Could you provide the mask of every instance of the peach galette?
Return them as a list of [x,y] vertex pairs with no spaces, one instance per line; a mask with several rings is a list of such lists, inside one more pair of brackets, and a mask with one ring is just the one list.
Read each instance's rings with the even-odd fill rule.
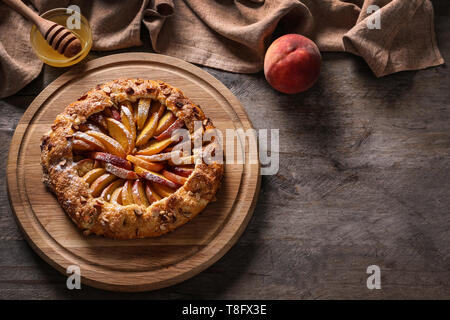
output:
[[[86,93],[57,116],[50,132],[42,137],[41,150],[41,162],[43,169],[43,181],[56,196],[62,207],[79,228],[83,229],[85,234],[95,234],[118,239],[128,239],[158,236],[173,230],[191,220],[214,198],[223,174],[223,164],[219,161],[206,161],[200,156],[208,150],[213,153],[218,144],[214,139],[200,144],[200,151],[197,155],[187,154],[180,144],[191,147],[195,135],[214,129],[211,119],[206,118],[202,110],[179,90],[161,81],[134,79],[119,79],[100,85]],[[175,134],[184,128],[187,134],[183,137]]]

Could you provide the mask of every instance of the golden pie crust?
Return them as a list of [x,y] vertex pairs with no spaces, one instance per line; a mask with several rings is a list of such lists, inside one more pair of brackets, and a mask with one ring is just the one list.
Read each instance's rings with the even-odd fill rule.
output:
[[43,181],[56,196],[61,206],[77,226],[83,230],[86,235],[94,234],[117,239],[128,239],[160,236],[179,227],[195,217],[200,212],[215,198],[215,194],[220,185],[223,174],[223,164],[216,162],[207,164],[203,161],[194,165],[194,170],[185,183],[169,196],[152,203],[147,207],[135,204],[123,205],[112,203],[100,198],[94,198],[86,181],[78,175],[73,152],[73,136],[80,126],[87,121],[90,116],[127,100],[136,103],[142,98],[157,100],[175,115],[178,119],[182,119],[189,132],[193,134],[195,121],[201,121],[204,130],[214,128],[210,119],[206,118],[201,108],[184,95],[180,90],[160,81],[137,79],[119,79],[96,86],[70,105],[57,117],[50,130],[41,140],[41,163],[43,170]]

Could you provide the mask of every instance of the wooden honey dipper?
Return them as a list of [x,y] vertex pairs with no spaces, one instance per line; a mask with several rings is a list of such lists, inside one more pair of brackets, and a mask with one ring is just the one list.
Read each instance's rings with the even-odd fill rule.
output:
[[52,21],[50,21],[41,17],[19,0],[2,0],[7,4],[37,26],[37,28],[44,38],[52,48],[65,56],[69,58],[74,56],[80,52],[82,48],[80,40],[70,31],[64,27]]

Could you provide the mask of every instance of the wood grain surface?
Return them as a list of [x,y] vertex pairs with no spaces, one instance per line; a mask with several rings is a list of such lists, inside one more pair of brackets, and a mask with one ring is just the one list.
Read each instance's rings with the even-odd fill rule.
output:
[[[134,240],[116,240],[93,236],[85,237],[66,215],[54,196],[42,183],[42,169],[40,165],[40,139],[50,128],[56,117],[68,105],[98,84],[122,77],[159,79],[174,86],[199,105],[220,131],[252,128],[243,108],[233,94],[215,78],[193,65],[172,57],[148,53],[128,53],[112,55],[91,61],[60,76],[40,93],[30,105],[17,126],[10,146],[7,172],[8,180],[8,190],[12,206],[20,225],[31,245],[41,257],[64,274],[68,266],[75,265],[81,269],[82,282],[103,289],[118,291],[148,291],[168,286],[190,278],[215,262],[235,243],[245,228],[253,212],[260,185],[259,165],[249,163],[241,164],[225,163],[224,177],[215,202],[210,203],[196,219],[171,233],[160,237]],[[243,148],[238,139],[237,149]],[[249,158],[250,147],[244,157]]]
[[[297,299],[381,299],[425,298],[427,299],[450,299],[450,160],[450,89],[450,71],[447,65],[420,71],[404,72],[377,79],[361,58],[341,53],[324,53],[322,73],[317,84],[306,93],[290,96],[280,94],[271,89],[261,73],[250,75],[235,74],[203,68],[221,81],[239,98],[256,128],[280,128],[280,169],[277,175],[263,177],[259,199],[249,225],[235,246],[215,264],[195,277],[171,287],[146,293],[129,294],[108,292],[85,286],[80,290],[66,290],[66,278],[46,263],[28,246],[13,217],[4,184],[0,186],[0,298],[69,299],[121,298],[128,299],[250,298]],[[45,67],[41,75],[16,95],[0,101],[1,175],[5,177],[7,153],[13,132],[20,118],[35,96],[59,75],[68,70]],[[450,2],[433,0],[438,44],[445,61],[450,60]],[[368,290],[366,268],[373,263],[381,267],[381,290]],[[141,36],[147,45],[127,51],[149,51],[147,33]],[[90,53],[90,59],[110,53]]]

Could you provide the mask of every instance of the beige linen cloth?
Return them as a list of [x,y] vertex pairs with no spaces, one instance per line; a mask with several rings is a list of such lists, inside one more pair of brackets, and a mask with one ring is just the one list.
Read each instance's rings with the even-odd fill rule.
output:
[[[304,35],[314,40],[322,51],[343,51],[362,56],[377,77],[400,71],[420,69],[444,63],[437,46],[434,33],[433,10],[430,0],[234,0],[129,0],[125,1],[101,0],[32,0],[28,3],[39,13],[58,7],[66,7],[73,4],[78,5],[91,24],[94,42],[93,50],[112,50],[142,45],[140,31],[143,24],[148,29],[153,48],[156,52],[177,57],[198,64],[239,73],[253,73],[262,70],[265,51],[276,34],[296,33]],[[0,2],[0,98],[15,93],[40,74],[42,63],[34,55],[29,43],[30,23]],[[368,10],[370,5],[377,5],[380,9],[380,29],[368,29],[367,21],[374,21]]]

